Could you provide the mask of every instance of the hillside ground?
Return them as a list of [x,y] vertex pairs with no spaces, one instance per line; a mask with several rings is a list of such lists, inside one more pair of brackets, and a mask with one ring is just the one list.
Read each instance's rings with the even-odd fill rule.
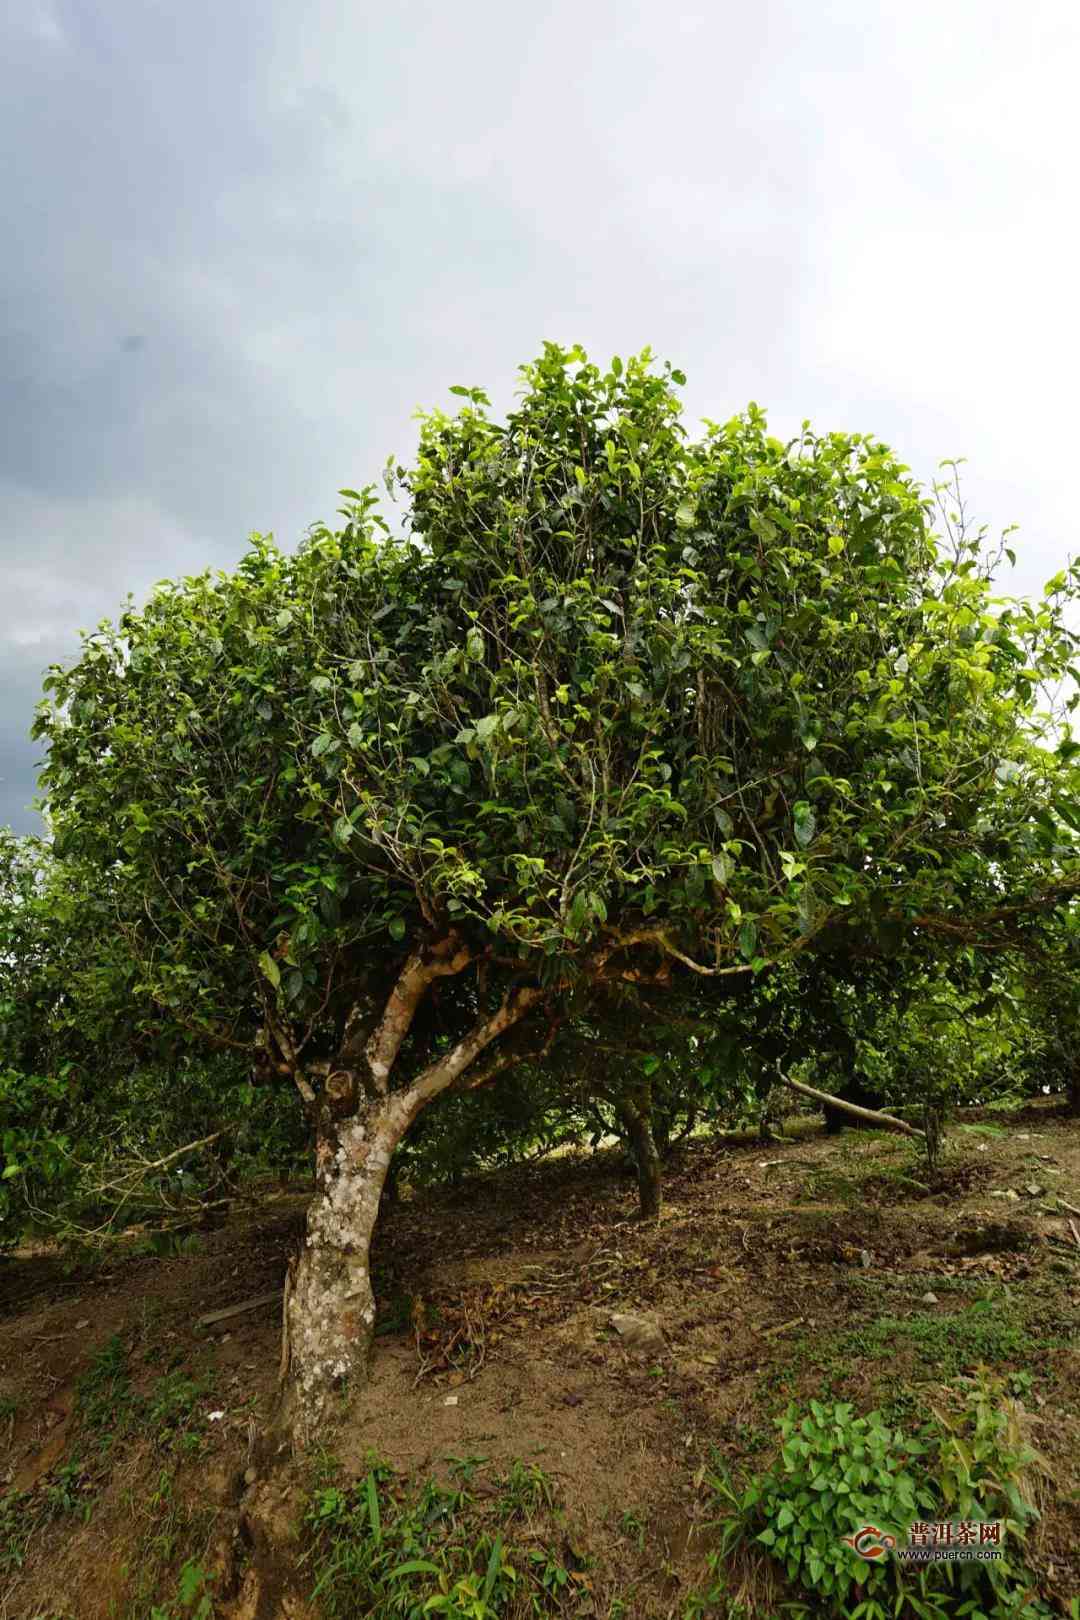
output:
[[[339,1431],[305,1460],[283,1462],[266,1444],[280,1373],[280,1312],[275,1299],[204,1328],[198,1317],[277,1290],[302,1225],[303,1192],[277,1190],[173,1255],[114,1250],[90,1268],[47,1254],[0,1257],[0,1589],[0,1620],[170,1620],[185,1615],[250,1620],[349,1612],[330,1529],[358,1525],[371,1504],[359,1480],[395,1512],[453,1516],[484,1548],[513,1544],[521,1586],[568,1615],[663,1617],[726,1612],[708,1602],[717,1466],[743,1479],[776,1450],[775,1420],[791,1402],[843,1397],[902,1426],[926,1415],[956,1379],[982,1363],[1005,1377],[1042,1459],[1042,1514],[1030,1560],[1042,1594],[1066,1615],[1080,1588],[1080,1254],[1059,1199],[1080,1207],[1080,1126],[1037,1104],[1005,1123],[970,1116],[953,1129],[948,1159],[930,1182],[903,1140],[856,1130],[765,1145],[695,1140],[670,1165],[660,1223],[636,1221],[634,1184],[612,1154],[543,1162],[405,1198],[385,1214],[378,1240],[379,1336],[370,1385],[344,1392]],[[763,1614],[785,1594],[753,1592],[748,1611]]]

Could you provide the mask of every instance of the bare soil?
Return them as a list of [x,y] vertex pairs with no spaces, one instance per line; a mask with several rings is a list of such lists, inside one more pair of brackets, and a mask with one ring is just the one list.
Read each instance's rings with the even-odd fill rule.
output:
[[[575,1560],[592,1571],[582,1612],[606,1615],[617,1592],[628,1616],[679,1616],[709,1551],[700,1483],[716,1449],[736,1475],[761,1466],[773,1450],[773,1419],[792,1401],[825,1394],[922,1414],[946,1381],[982,1360],[1015,1375],[1048,1471],[1033,1564],[1043,1595],[1064,1613],[1080,1589],[1080,1253],[1058,1199],[1080,1206],[1080,1127],[1047,1105],[998,1130],[969,1120],[952,1134],[953,1155],[935,1179],[919,1172],[905,1144],[856,1130],[764,1146],[692,1141],[668,1168],[662,1220],[635,1220],[635,1185],[612,1155],[564,1159],[491,1174],[458,1188],[408,1196],[385,1213],[378,1236],[377,1289],[382,1317],[370,1383],[343,1395],[340,1429],[327,1440],[346,1475],[364,1474],[373,1452],[410,1477],[444,1476],[453,1459],[482,1458],[479,1477],[533,1461],[556,1483]],[[301,1469],[270,1442],[278,1382],[281,1314],[273,1302],[200,1331],[197,1317],[280,1287],[290,1246],[300,1241],[304,1194],[275,1193],[202,1238],[197,1251],[165,1258],[114,1251],[91,1269],[49,1254],[0,1257],[0,1491],[19,1492],[20,1519],[0,1517],[0,1620],[148,1620],[153,1606],[174,1603],[179,1566],[191,1558],[214,1575],[214,1613],[226,1620],[317,1615],[297,1533]],[[657,1324],[661,1338],[637,1348],[610,1321],[628,1313]],[[117,1364],[126,1369],[111,1384],[100,1369]]]

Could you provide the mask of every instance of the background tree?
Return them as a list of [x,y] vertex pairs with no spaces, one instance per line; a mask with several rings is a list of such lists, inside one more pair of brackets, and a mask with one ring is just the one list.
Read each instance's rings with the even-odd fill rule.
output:
[[242,1052],[211,1052],[137,994],[135,964],[115,927],[116,903],[105,874],[70,860],[58,862],[45,841],[16,838],[0,829],[0,1247],[36,1231],[87,1241],[100,1238],[140,1215],[182,1217],[186,1208],[202,1212],[255,1168],[294,1165],[298,1151],[308,1153],[302,1121],[279,1092],[252,1086],[251,1063]]
[[44,779],[60,856],[109,869],[120,932],[138,968],[138,991],[180,1027],[228,1050],[251,1051],[296,1088],[315,1137],[317,1187],[288,1306],[294,1420],[301,1431],[320,1420],[335,1384],[363,1372],[374,1319],[367,1251],[391,1154],[412,1123],[440,1094],[476,1086],[545,1049],[565,1013],[623,981],[657,986],[761,974],[828,939],[917,930],[966,943],[1006,937],[1016,916],[1073,890],[1076,866],[1054,805],[1071,787],[1036,718],[1040,687],[1062,678],[1072,646],[1057,609],[1070,585],[1064,574],[1039,606],[996,602],[974,552],[938,550],[921,490],[883,445],[855,434],[772,439],[757,408],[689,442],[679,421],[679,373],[641,356],[603,371],[551,344],[523,373],[519,406],[498,424],[475,388],[456,417],[425,417],[416,465],[394,476],[409,505],[404,537],[389,535],[369,493],[347,492],[342,529],[316,528],[293,556],[258,538],[236,572],[175,582],[89,637],[76,665],[52,671],[37,729],[50,748]]

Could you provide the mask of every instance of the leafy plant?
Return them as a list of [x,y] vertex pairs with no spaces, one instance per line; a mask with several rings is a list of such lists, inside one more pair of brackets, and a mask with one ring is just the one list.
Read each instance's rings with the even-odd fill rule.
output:
[[172,1606],[152,1606],[148,1620],[212,1620],[214,1609],[211,1593],[213,1578],[196,1561],[188,1560],[183,1565],[178,1576],[176,1598],[178,1610]]
[[[708,1478],[715,1502],[726,1509],[719,1521],[720,1563],[737,1549],[762,1548],[781,1565],[793,1591],[804,1593],[826,1614],[849,1620],[882,1620],[905,1611],[925,1620],[994,1620],[1003,1612],[1030,1620],[1040,1612],[1022,1560],[1022,1539],[1037,1514],[1032,1495],[1032,1471],[1039,1459],[1022,1436],[1020,1410],[1007,1396],[1004,1382],[984,1372],[964,1384],[953,1409],[937,1412],[911,1435],[891,1426],[878,1410],[857,1416],[850,1403],[812,1401],[803,1413],[791,1407],[779,1421],[780,1449],[774,1464],[738,1489],[721,1468]],[[852,1539],[867,1527],[901,1541],[915,1522],[961,1520],[977,1523],[1001,1519],[1005,1529],[1001,1561],[907,1564],[877,1552],[877,1562],[857,1556]]]

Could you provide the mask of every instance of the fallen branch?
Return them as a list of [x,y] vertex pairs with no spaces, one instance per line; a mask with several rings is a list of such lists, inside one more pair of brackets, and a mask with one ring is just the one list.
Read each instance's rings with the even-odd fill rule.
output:
[[805,1318],[801,1316],[765,1330],[763,1334],[764,1338],[769,1339],[786,1332],[802,1324]]
[[881,1128],[892,1129],[920,1140],[924,1139],[926,1133],[891,1115],[874,1111],[846,1101],[795,1080],[777,1070],[777,1079],[792,1090],[821,1104],[829,1106]]
[[1065,1200],[1059,1196],[1057,1201],[1062,1208],[1071,1214],[1080,1217],[1080,1208],[1073,1206]]
[[251,1298],[236,1305],[202,1315],[197,1320],[198,1327],[205,1328],[268,1304],[280,1301],[282,1297],[282,1289],[275,1290]]

